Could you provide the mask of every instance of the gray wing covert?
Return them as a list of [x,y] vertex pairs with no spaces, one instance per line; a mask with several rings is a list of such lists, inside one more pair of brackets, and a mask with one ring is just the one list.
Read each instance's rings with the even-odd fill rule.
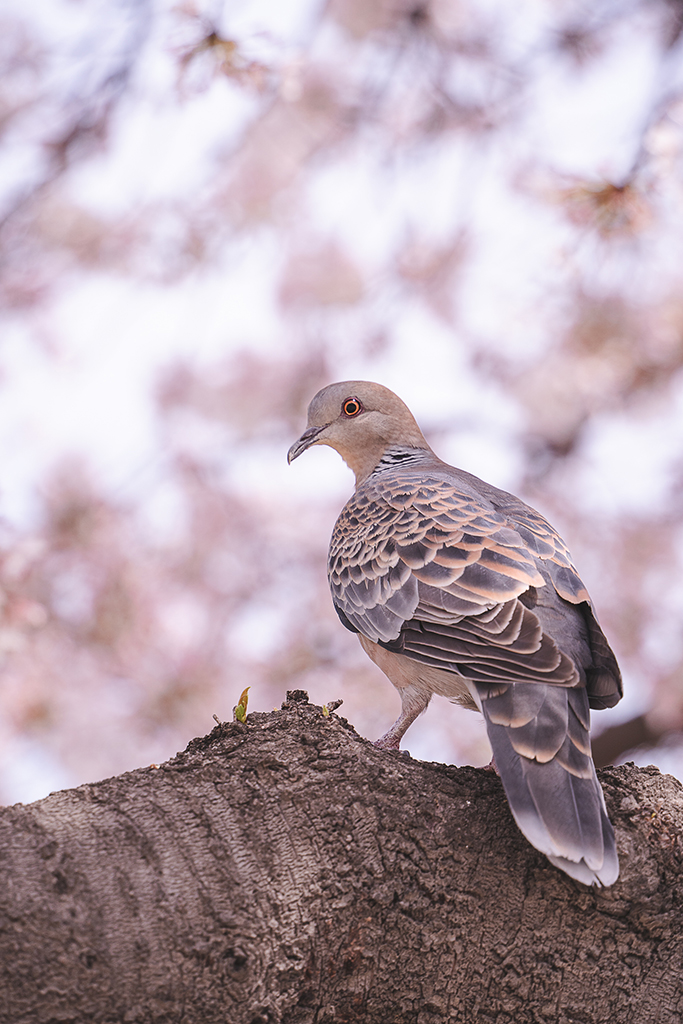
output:
[[503,515],[511,522],[530,552],[543,560],[555,588],[560,596],[571,603],[576,604],[590,600],[587,590],[573,564],[566,544],[554,528],[534,509],[515,498],[515,505],[499,506]]
[[[598,709],[613,707],[624,696],[620,670],[610,646],[601,629],[588,592],[572,563],[566,544],[546,519],[515,496],[479,482],[484,492],[498,510],[511,522],[530,550],[540,558],[555,590],[563,600],[575,605],[580,605],[587,629],[592,658],[587,670],[586,684],[591,708]],[[468,480],[477,481],[467,473]]]
[[447,480],[393,472],[361,486],[340,514],[331,539],[328,569],[334,604],[343,622],[371,640],[422,663],[461,674],[476,682],[519,682],[524,680],[571,686],[580,681],[575,664],[542,629],[537,617],[516,598],[536,586],[544,586],[546,582],[521,536],[507,525],[505,518],[490,505]]
[[[595,709],[611,708],[624,696],[620,671],[614,655],[601,629],[587,590],[572,562],[567,546],[559,534],[541,514],[514,495],[495,487],[464,471],[448,467],[449,477],[456,486],[478,495],[493,508],[523,541],[528,552],[542,569],[546,582],[564,601],[576,606],[587,631],[591,657],[583,660],[590,706]],[[544,628],[562,646],[568,638],[566,634],[566,626],[575,631],[577,621],[565,606],[560,610],[565,622],[544,623]],[[545,604],[552,603],[549,596]]]
[[518,596],[533,585],[543,585],[543,579],[518,532],[509,528],[499,513],[444,480],[391,473],[363,485],[345,506],[333,530],[327,568],[335,607],[351,626],[375,642],[391,642],[398,637],[404,622],[410,620],[418,609],[430,618],[447,623],[464,616],[478,615]]

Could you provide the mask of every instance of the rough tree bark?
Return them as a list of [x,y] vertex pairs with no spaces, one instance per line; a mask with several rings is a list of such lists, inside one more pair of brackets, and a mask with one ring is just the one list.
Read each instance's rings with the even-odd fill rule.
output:
[[295,690],[279,711],[219,727],[166,763],[0,812],[2,1022],[182,1022],[186,1024],[341,1024],[438,1024],[442,1023],[673,1024],[683,1015],[682,786],[653,768],[619,767],[600,772],[621,852],[622,878],[611,890],[589,890],[560,873],[527,844],[513,823],[497,776],[486,770],[414,762],[408,756],[377,750],[335,714],[327,717]]

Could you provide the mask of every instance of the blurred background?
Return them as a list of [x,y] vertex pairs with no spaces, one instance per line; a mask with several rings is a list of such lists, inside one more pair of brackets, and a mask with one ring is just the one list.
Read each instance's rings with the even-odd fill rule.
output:
[[[307,401],[325,383],[350,378],[378,380],[402,395],[441,457],[523,497],[547,516],[566,538],[625,674],[626,697],[616,710],[593,715],[597,760],[627,757],[683,776],[683,2],[676,0],[242,0],[177,3],[162,0],[4,0],[0,19],[0,800],[12,803],[165,759],[230,716],[242,689],[251,685],[249,711],[279,706],[288,688],[303,687],[317,703],[344,698],[341,710],[363,735],[376,739],[398,714],[399,697],[336,619],[326,586],[326,550],[332,524],[352,488],[352,475],[333,451],[317,447],[288,469],[285,451],[304,429]],[[436,699],[404,743],[416,757],[482,765],[490,756],[481,718]]]

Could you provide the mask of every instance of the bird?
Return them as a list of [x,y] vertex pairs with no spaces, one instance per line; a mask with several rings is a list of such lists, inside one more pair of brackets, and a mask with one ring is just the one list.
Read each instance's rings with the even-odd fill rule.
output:
[[563,540],[545,518],[517,497],[441,460],[432,450],[407,405],[387,387],[369,381],[344,381],[325,386],[309,402],[307,427],[288,452],[288,463],[316,444],[334,448],[355,474],[356,487],[333,528],[328,557],[328,576],[334,607],[343,626],[357,634],[362,647],[400,693],[402,713],[375,745],[398,751],[403,735],[436,694],[483,714],[493,755],[513,817],[528,841],[564,873],[589,886],[610,886],[619,878],[619,863],[614,834],[591,755],[589,710],[613,707],[623,694],[620,670]]

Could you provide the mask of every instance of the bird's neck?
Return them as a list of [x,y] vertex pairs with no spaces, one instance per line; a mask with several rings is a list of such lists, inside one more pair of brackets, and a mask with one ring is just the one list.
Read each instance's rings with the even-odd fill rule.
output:
[[425,447],[418,447],[399,444],[393,444],[373,452],[368,451],[364,453],[365,458],[353,460],[354,464],[346,460],[355,474],[357,487],[364,482],[371,476],[399,468],[403,466],[413,466],[435,457],[432,451],[425,443]]

